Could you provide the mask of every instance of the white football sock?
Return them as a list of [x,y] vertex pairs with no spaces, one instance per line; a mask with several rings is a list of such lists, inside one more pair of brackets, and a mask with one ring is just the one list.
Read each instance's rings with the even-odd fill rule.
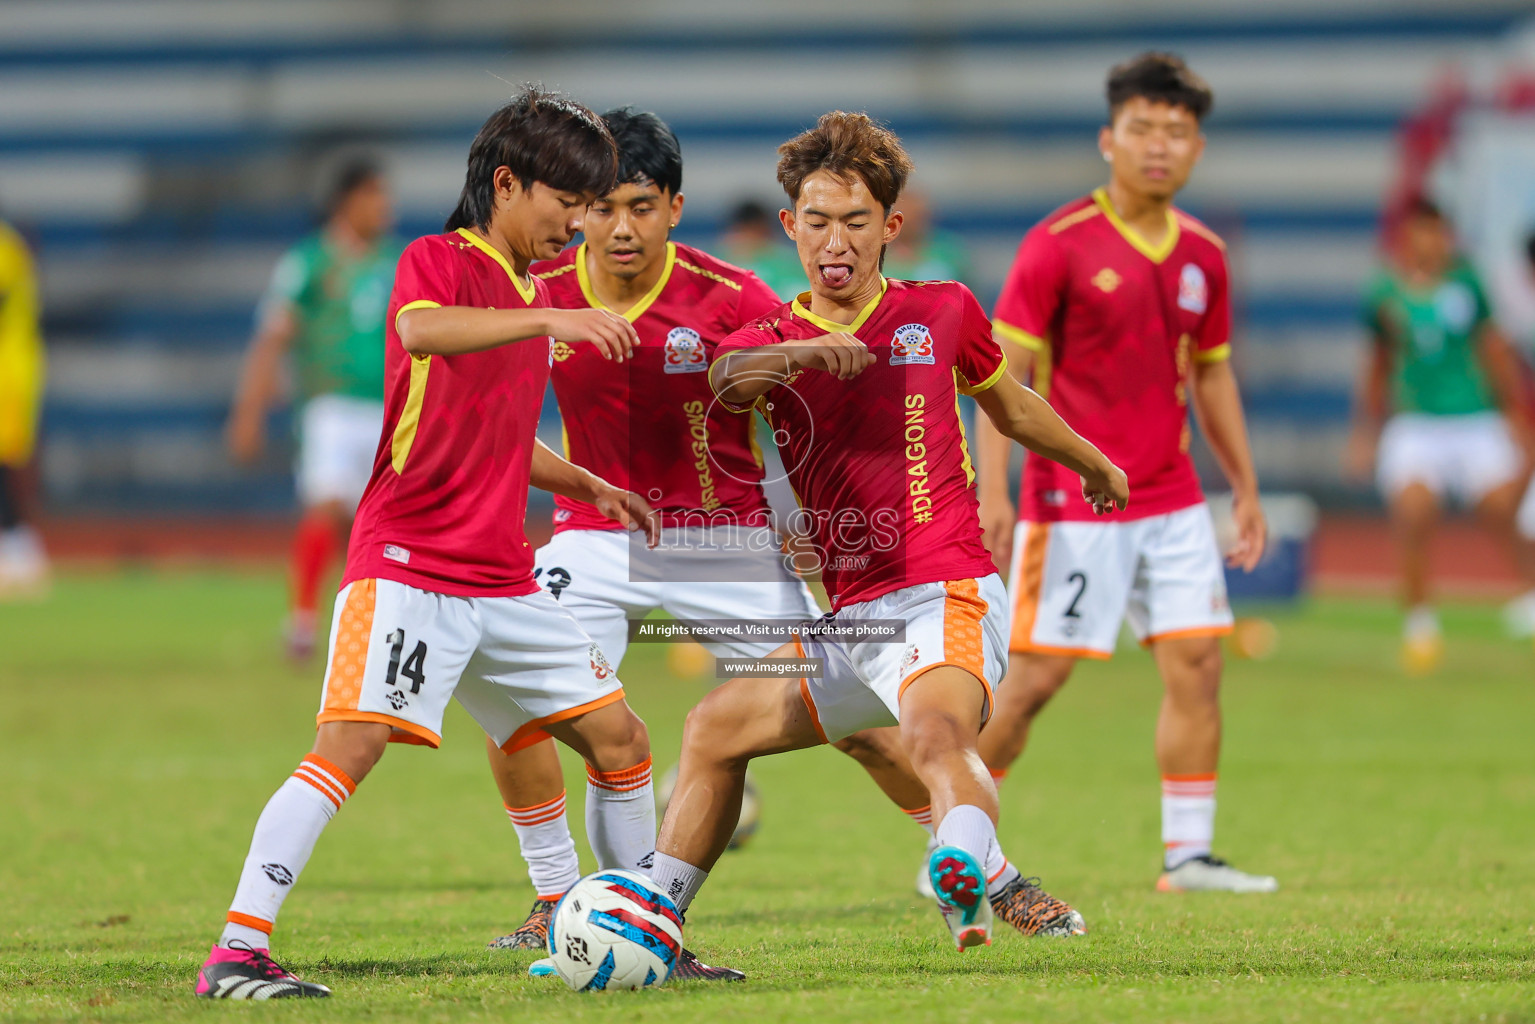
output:
[[566,794],[563,790],[557,798],[531,807],[518,808],[506,807],[507,814],[513,825],[519,842],[521,854],[527,864],[529,878],[538,900],[557,901],[580,877],[579,863],[575,844],[569,828],[566,813]]
[[1195,857],[1208,856],[1211,852],[1214,831],[1216,774],[1210,773],[1191,775],[1163,775],[1162,780],[1162,836],[1164,844],[1164,866],[1168,871]]
[[1022,873],[1006,858],[999,842],[993,841],[988,858],[984,864],[984,870],[986,875],[988,896],[994,895],[1002,890]]
[[938,825],[935,835],[940,844],[954,846],[972,855],[983,870],[991,861],[993,849],[998,846],[993,822],[982,809],[974,805],[959,805],[950,809]]
[[1404,638],[1416,642],[1429,642],[1439,638],[1441,630],[1437,613],[1432,606],[1424,604],[1412,607],[1408,612],[1404,624]]
[[677,906],[680,912],[685,912],[708,877],[709,872],[657,851],[654,856],[654,863],[649,873],[658,888],[669,896]]
[[630,768],[611,772],[601,772],[588,763],[586,819],[588,841],[600,867],[644,871],[650,868],[656,837],[656,810],[651,772],[652,760],[648,755],[642,762]]
[[273,925],[283,902],[310,857],[319,836],[339,808],[355,790],[355,784],[341,769],[311,752],[271,798],[258,819],[236,892],[218,945],[227,946],[237,939],[256,949],[267,948]]

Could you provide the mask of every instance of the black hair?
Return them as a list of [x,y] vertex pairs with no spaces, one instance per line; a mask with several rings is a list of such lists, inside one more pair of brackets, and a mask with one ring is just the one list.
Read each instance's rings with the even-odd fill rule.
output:
[[725,220],[729,227],[755,226],[770,225],[775,223],[771,212],[766,205],[756,199],[745,199],[733,206]]
[[1182,57],[1172,53],[1151,51],[1140,55],[1115,67],[1110,72],[1105,86],[1111,120],[1129,99],[1138,97],[1187,109],[1201,123],[1213,108],[1213,92],[1204,79],[1189,69]]
[[1526,237],[1524,246],[1526,257],[1531,264],[1535,266],[1535,231],[1531,231]]
[[370,156],[353,156],[336,168],[325,192],[323,211],[327,218],[335,215],[346,200],[360,188],[383,177],[382,167],[376,159]]
[[601,118],[613,138],[618,152],[617,184],[640,184],[649,183],[674,196],[681,192],[683,167],[680,143],[670,127],[654,113],[636,110],[627,106],[605,112]]
[[1425,196],[1417,195],[1410,198],[1404,206],[1402,214],[1403,219],[1414,219],[1419,218],[1442,222],[1446,220],[1444,213],[1439,206]]
[[465,181],[457,206],[447,220],[444,231],[467,227],[488,228],[494,208],[495,192],[493,176],[498,167],[506,166],[525,190],[538,181],[558,191],[597,195],[607,194],[614,186],[618,160],[612,137],[602,122],[591,110],[562,94],[530,86],[486,120],[470,147]]

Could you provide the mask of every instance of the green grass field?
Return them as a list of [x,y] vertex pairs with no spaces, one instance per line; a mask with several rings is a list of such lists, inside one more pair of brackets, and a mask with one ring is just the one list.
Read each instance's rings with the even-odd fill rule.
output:
[[[1085,912],[1092,932],[1084,940],[1028,940],[1008,931],[989,949],[958,955],[948,948],[937,914],[910,891],[923,838],[844,757],[824,749],[759,762],[765,814],[756,840],[721,863],[689,917],[689,942],[708,959],[748,971],[744,986],[681,985],[642,994],[582,995],[522,976],[530,956],[489,952],[484,942],[519,922],[531,897],[472,722],[454,706],[442,750],[394,748],[329,829],[284,912],[273,952],[302,975],[336,990],[329,1002],[209,1004],[192,998],[193,976],[220,926],[258,809],[308,748],[320,673],[285,667],[274,643],[283,587],[275,576],[139,574],[64,577],[46,605],[0,607],[1,788],[6,808],[0,871],[0,1018],[10,1021],[390,1020],[1271,1021],[1535,1021],[1535,653],[1501,637],[1492,606],[1450,608],[1448,669],[1430,680],[1406,680],[1395,667],[1395,615],[1386,603],[1323,600],[1279,617],[1279,656],[1230,666],[1217,850],[1239,865],[1280,876],[1277,896],[1164,896],[1152,891],[1158,865],[1158,790],[1150,738],[1159,690],[1148,658],[1134,651],[1084,668],[1039,727],[1034,746],[1003,787],[1002,838],[1015,860]],[[651,726],[658,766],[673,762],[683,714],[705,683],[669,678],[660,646],[635,645],[623,672],[633,702]]]

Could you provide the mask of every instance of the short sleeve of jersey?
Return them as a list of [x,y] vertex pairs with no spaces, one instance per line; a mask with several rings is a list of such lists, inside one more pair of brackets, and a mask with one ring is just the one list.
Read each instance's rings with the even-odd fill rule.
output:
[[1008,340],[1037,351],[1043,350],[1050,326],[1062,303],[1067,273],[1066,260],[1058,242],[1045,225],[1038,225],[1025,235],[1001,291],[995,308],[994,323],[998,334]]
[[[715,389],[714,365],[732,353],[776,343],[784,340],[776,329],[771,325],[771,321],[759,320],[727,336],[717,347],[710,367],[709,378],[711,389]],[[720,405],[737,412],[745,411],[750,406],[739,406],[720,398]]]
[[1217,362],[1229,357],[1232,317],[1230,299],[1229,270],[1225,254],[1221,251],[1212,264],[1208,282],[1207,310],[1200,327],[1195,349],[1195,361],[1203,363]]
[[259,321],[264,321],[281,310],[290,309],[299,305],[309,286],[311,274],[311,262],[302,248],[294,248],[285,253],[275,267],[267,288],[259,304],[257,317]]
[[745,326],[767,315],[782,305],[783,301],[773,292],[767,286],[757,274],[749,273],[741,280],[741,292],[737,301],[737,326]]
[[397,267],[392,300],[390,306],[390,324],[395,324],[400,314],[412,309],[455,305],[458,289],[459,263],[448,246],[431,236],[413,241],[404,251]]
[[1486,323],[1492,319],[1492,311],[1490,302],[1481,281],[1480,277],[1469,263],[1463,265],[1461,275],[1467,287],[1471,292],[1475,306],[1475,316],[1473,330],[1478,330]]
[[993,337],[992,326],[979,303],[967,287],[958,284],[963,306],[960,334],[956,348],[956,368],[959,374],[958,386],[963,393],[973,395],[989,389],[996,383],[1006,368],[1007,360]]

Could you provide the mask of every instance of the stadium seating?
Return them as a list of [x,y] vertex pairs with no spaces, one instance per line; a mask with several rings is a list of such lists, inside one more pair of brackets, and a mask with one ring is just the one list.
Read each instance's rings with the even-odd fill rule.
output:
[[389,159],[408,234],[436,230],[458,191],[465,145],[485,113],[523,80],[563,87],[599,109],[626,101],[658,110],[678,128],[688,157],[689,214],[680,237],[707,243],[728,203],[749,194],[774,201],[773,146],[830,105],[869,109],[907,137],[942,224],[973,245],[976,291],[989,302],[1021,232],[1039,216],[1103,176],[1094,143],[1106,67],[1148,45],[1178,48],[1217,88],[1210,149],[1184,204],[1230,239],[1238,287],[1242,355],[1261,473],[1272,482],[1316,488],[1337,484],[1336,456],[1357,355],[1356,296],[1373,258],[1378,203],[1394,172],[1393,130],[1447,63],[1495,64],[1525,5],[1517,0],[1226,4],[1177,0],[1151,8],[1125,0],[1059,0],[1022,6],[976,0],[893,5],[845,1],[829,15],[820,3],[510,4],[486,0],[197,3],[24,2],[0,5],[0,210],[31,232],[42,253],[52,363],[44,473],[54,508],[278,510],[292,499],[281,452],[252,475],[228,466],[218,434],[256,299],[279,252],[309,225],[314,173],[339,146],[365,145]]

